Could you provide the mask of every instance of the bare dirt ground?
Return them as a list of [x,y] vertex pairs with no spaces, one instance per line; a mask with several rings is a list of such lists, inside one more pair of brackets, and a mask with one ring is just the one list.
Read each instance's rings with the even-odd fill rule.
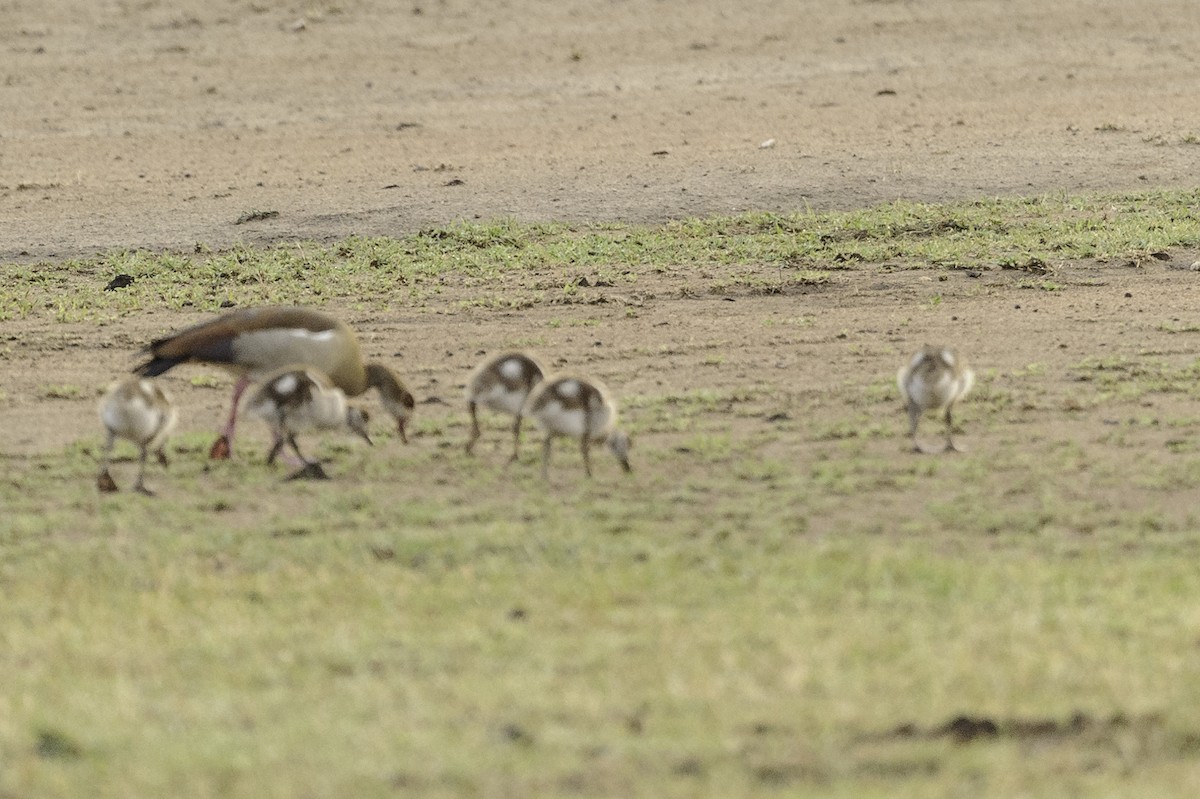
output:
[[[901,198],[936,200],[992,195],[1193,185],[1200,151],[1193,93],[1200,73],[1200,20],[1186,0],[1071,0],[1065,2],[966,0],[782,0],[744,3],[607,0],[588,2],[369,0],[304,4],[184,0],[3,0],[0,4],[0,108],[0,259],[63,257],[115,248],[164,247],[402,232],[466,217],[646,221],[756,209],[848,207]],[[253,209],[279,214],[261,223],[234,224]]]
[[[1193,186],[1200,151],[1194,93],[1200,73],[1200,19],[1185,0],[1092,0],[778,2],[505,2],[348,0],[340,3],[0,0],[0,262],[60,259],[125,248],[173,249],[404,232],[463,219],[652,221],[754,209],[845,208],[900,198],[935,200],[997,195]],[[1134,352],[1148,344],[1127,333],[1163,336],[1162,348],[1186,356],[1159,327],[1194,308],[1191,275],[1156,264],[1140,269],[1068,264],[1081,278],[1069,292],[1031,295],[1008,273],[933,285],[931,275],[841,272],[828,288],[780,297],[710,295],[699,276],[663,277],[661,285],[640,284],[635,315],[616,289],[611,305],[538,308],[524,313],[358,314],[344,307],[372,355],[399,356],[420,398],[456,404],[462,379],[480,351],[502,344],[539,341],[547,357],[599,372],[628,394],[765,383],[802,396],[828,386],[875,380],[922,340],[948,339],[997,371],[1043,363],[1054,380],[1067,381],[1065,367],[1106,348]],[[160,312],[97,330],[45,321],[5,323],[8,349],[0,363],[9,451],[51,451],[95,430],[90,391],[129,367],[133,351],[150,338],[200,318]],[[226,393],[193,388],[197,427],[216,422]],[[83,396],[54,398],[54,385],[83,386]],[[238,224],[255,210],[277,215]]]

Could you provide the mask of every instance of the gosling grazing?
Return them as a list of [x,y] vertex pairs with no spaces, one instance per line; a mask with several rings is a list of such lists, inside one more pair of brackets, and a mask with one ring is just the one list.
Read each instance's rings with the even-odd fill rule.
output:
[[345,426],[372,445],[367,429],[368,415],[359,409],[349,406],[344,392],[333,384],[327,376],[315,369],[299,367],[283,369],[269,376],[252,396],[248,404],[249,411],[267,421],[271,427],[274,439],[266,461],[272,465],[286,442],[303,464],[301,469],[287,478],[327,479],[327,475],[319,462],[307,458],[300,452],[296,440],[296,433],[304,428],[334,429]]
[[547,380],[538,385],[528,399],[523,414],[531,418],[544,433],[542,475],[547,479],[553,438],[561,436],[579,439],[586,476],[592,477],[589,455],[590,444],[605,442],[627,473],[632,471],[628,458],[630,439],[625,433],[615,427],[617,412],[615,404],[601,383],[574,377],[561,377]]
[[908,364],[900,369],[897,376],[897,384],[906,403],[914,451],[926,452],[917,439],[917,430],[920,418],[926,411],[933,410],[943,412],[946,426],[946,442],[943,451],[964,451],[953,442],[952,414],[953,406],[968,393],[974,382],[974,373],[963,360],[950,349],[926,345],[914,355]]
[[470,454],[481,435],[476,408],[481,405],[486,408],[514,416],[512,428],[513,448],[509,463],[518,459],[522,418],[521,411],[527,399],[536,386],[543,381],[545,373],[541,365],[530,355],[518,352],[506,352],[487,359],[477,366],[467,382],[465,396],[471,423],[471,435],[465,446],[466,452]]
[[101,468],[97,478],[97,487],[102,492],[115,492],[119,490],[109,471],[112,452],[116,438],[129,440],[140,448],[139,469],[133,490],[146,495],[154,495],[145,485],[144,478],[148,453],[153,449],[159,462],[165,467],[168,461],[165,451],[166,440],[177,420],[177,413],[170,399],[154,381],[146,378],[132,377],[113,384],[101,398],[98,409],[100,418],[106,430],[107,436],[103,449]]
[[251,383],[285,367],[300,365],[309,366],[327,375],[332,384],[349,396],[359,396],[371,388],[378,389],[384,409],[395,418],[400,438],[407,444],[406,425],[415,407],[414,399],[394,372],[381,364],[363,362],[358,341],[353,331],[339,320],[319,312],[303,308],[268,307],[233,311],[151,343],[145,350],[152,358],[135,368],[135,373],[148,377],[159,375],[182,363],[197,362],[218,365],[238,375],[228,420],[210,451],[210,458],[222,459],[230,457],[240,398]]

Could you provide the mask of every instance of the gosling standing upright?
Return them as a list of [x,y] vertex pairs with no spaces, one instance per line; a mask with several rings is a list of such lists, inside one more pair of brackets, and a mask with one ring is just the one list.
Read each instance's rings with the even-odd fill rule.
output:
[[487,359],[474,370],[467,383],[465,394],[472,427],[470,437],[465,446],[467,454],[471,454],[474,446],[481,435],[477,414],[478,405],[513,416],[513,450],[509,463],[518,459],[522,418],[521,411],[529,395],[544,378],[544,369],[531,355],[517,352],[507,352]]
[[572,377],[560,377],[543,381],[530,396],[523,413],[531,418],[544,433],[542,475],[548,479],[551,446],[554,438],[560,436],[578,438],[587,477],[591,477],[589,450],[591,443],[606,443],[626,473],[632,471],[628,458],[630,441],[627,435],[615,427],[617,412],[615,404],[604,387],[598,382]]
[[168,462],[165,452],[166,439],[177,420],[177,413],[169,398],[155,382],[146,378],[131,377],[112,385],[99,402],[99,415],[107,433],[97,485],[101,492],[117,492],[118,488],[109,471],[112,452],[117,437],[129,440],[140,448],[139,469],[134,487],[135,491],[148,495],[154,495],[143,483],[148,454],[152,449],[164,468]]
[[152,343],[145,349],[153,358],[134,369],[135,373],[147,377],[161,374],[182,363],[197,362],[219,365],[238,375],[228,420],[210,451],[210,458],[223,459],[230,456],[240,398],[250,383],[286,366],[310,366],[322,372],[348,396],[358,396],[370,388],[378,389],[385,410],[395,418],[400,438],[407,443],[406,425],[415,407],[413,397],[392,370],[380,364],[363,362],[357,337],[345,324],[325,314],[302,308],[277,307],[236,310]]
[[348,406],[344,392],[335,386],[324,374],[313,369],[293,368],[279,371],[267,377],[263,384],[252,396],[248,403],[248,410],[267,421],[271,427],[274,439],[266,461],[272,465],[285,443],[289,444],[304,466],[287,479],[307,478],[328,479],[319,462],[306,458],[299,450],[295,437],[298,431],[305,428],[332,429],[345,426],[372,445],[367,429],[368,415],[361,410]]
[[968,393],[974,382],[974,373],[967,365],[965,361],[949,349],[926,345],[914,355],[908,364],[900,369],[897,376],[897,383],[905,401],[910,424],[910,435],[916,452],[926,452],[917,439],[917,430],[920,418],[927,410],[943,411],[946,427],[945,451],[963,451],[953,442],[953,431],[952,412],[954,405]]

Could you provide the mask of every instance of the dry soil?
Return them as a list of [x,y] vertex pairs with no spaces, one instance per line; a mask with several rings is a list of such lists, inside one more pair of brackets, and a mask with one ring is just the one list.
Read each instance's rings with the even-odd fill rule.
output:
[[[54,260],[128,248],[184,249],[413,231],[462,219],[654,221],[755,209],[847,208],[902,198],[922,200],[1196,185],[1200,18],[1187,0],[962,0],[562,1],[374,0],[282,5],[248,0],[0,0],[0,262]],[[1196,256],[1173,252],[1173,261],[1129,268],[1111,264],[1060,264],[1061,294],[1017,288],[1024,275],[987,271],[981,277],[886,273],[874,268],[839,272],[827,286],[773,296],[713,294],[703,275],[666,275],[636,286],[592,289],[608,302],[510,312],[457,309],[450,289],[442,313],[360,313],[334,305],[362,331],[367,351],[399,363],[429,413],[457,411],[458,388],[481,351],[535,341],[548,361],[595,371],[626,395],[769,384],[833,417],[839,409],[818,402],[827,387],[878,382],[923,340],[951,340],[994,375],[1041,363],[1050,397],[1067,391],[1068,367],[1096,354],[1158,351],[1183,362],[1192,353],[1163,329],[1195,308],[1194,274],[1169,268]],[[36,319],[6,323],[0,371],[7,451],[51,452],[96,431],[93,390],[127,368],[143,342],[202,317],[154,310],[101,329]],[[226,394],[190,386],[185,375],[175,379],[193,428],[214,426]],[[238,222],[253,212],[275,212],[268,219]],[[82,386],[75,397],[50,386]]]

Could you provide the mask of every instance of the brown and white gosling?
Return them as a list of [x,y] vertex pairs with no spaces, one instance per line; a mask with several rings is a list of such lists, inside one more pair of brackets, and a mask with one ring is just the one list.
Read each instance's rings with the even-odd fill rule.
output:
[[523,414],[531,418],[544,433],[542,475],[548,479],[550,454],[553,438],[560,436],[579,439],[586,476],[592,477],[589,455],[590,444],[606,443],[626,473],[633,471],[627,458],[631,443],[629,437],[615,426],[617,415],[616,405],[601,383],[574,377],[559,377],[546,380],[537,386],[527,401]]
[[917,430],[920,418],[926,411],[935,410],[943,413],[946,426],[946,440],[944,451],[964,451],[953,442],[952,414],[953,406],[968,393],[974,382],[974,373],[965,362],[950,349],[926,345],[914,355],[908,364],[900,369],[897,376],[897,384],[905,401],[910,424],[910,434],[915,452],[926,452],[917,439]]
[[274,440],[267,457],[267,464],[273,464],[285,444],[290,446],[304,466],[286,479],[329,479],[319,462],[306,458],[300,451],[296,442],[296,433],[305,428],[333,429],[345,426],[372,445],[367,429],[368,415],[360,409],[349,406],[344,392],[333,384],[323,373],[313,369],[299,367],[284,369],[269,376],[250,398],[246,409],[267,421],[271,427]]
[[471,435],[465,446],[466,452],[470,455],[481,434],[477,414],[477,406],[481,406],[515,417],[512,427],[513,449],[509,462],[518,460],[522,417],[521,412],[527,399],[536,386],[543,381],[545,374],[543,367],[530,355],[518,352],[506,352],[487,359],[477,366],[467,382],[465,396],[471,423]]
[[210,451],[210,458],[222,459],[230,457],[240,397],[251,384],[282,368],[300,365],[312,367],[328,376],[331,382],[349,396],[359,396],[371,388],[377,388],[385,410],[395,418],[400,438],[407,444],[406,425],[416,406],[412,395],[392,370],[380,363],[364,363],[357,338],[352,330],[342,322],[324,313],[297,307],[265,307],[236,310],[153,342],[145,348],[151,358],[134,369],[135,373],[148,377],[159,375],[182,363],[197,362],[222,366],[238,376],[228,420]]
[[153,379],[132,377],[113,384],[101,398],[98,408],[100,419],[107,432],[100,471],[97,478],[97,488],[102,492],[115,492],[119,490],[109,471],[112,452],[116,438],[129,440],[140,448],[139,469],[133,490],[146,495],[154,495],[145,485],[144,478],[147,458],[150,451],[154,451],[159,462],[166,468],[168,461],[165,450],[167,438],[177,420],[177,412],[169,398]]

